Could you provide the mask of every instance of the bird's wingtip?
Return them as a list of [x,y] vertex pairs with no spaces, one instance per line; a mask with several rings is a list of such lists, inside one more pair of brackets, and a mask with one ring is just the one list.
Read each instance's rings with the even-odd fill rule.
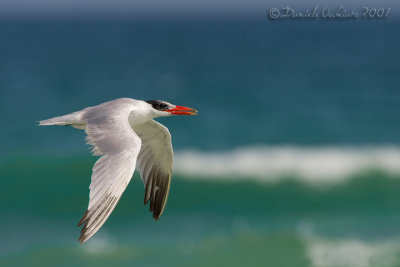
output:
[[78,239],[79,243],[82,244],[86,242],[89,239],[88,236],[85,235],[85,227],[88,214],[88,210],[87,209],[78,223],[78,227],[82,226],[82,224],[85,224],[81,230],[80,235]]
[[87,209],[78,223],[78,225],[76,226],[80,227],[86,220],[88,214],[88,210]]
[[160,218],[163,212],[164,211],[158,211],[160,212],[153,211],[153,216],[152,216],[154,220],[154,221],[158,221]]
[[78,240],[81,245],[85,243],[87,240],[88,239],[84,239],[86,238],[81,234],[81,235],[78,239]]

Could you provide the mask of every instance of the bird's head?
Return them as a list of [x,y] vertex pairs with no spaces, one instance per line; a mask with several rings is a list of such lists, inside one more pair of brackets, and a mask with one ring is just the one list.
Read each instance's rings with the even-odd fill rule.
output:
[[177,106],[172,104],[165,101],[157,100],[148,100],[144,102],[146,102],[151,105],[152,109],[155,111],[158,116],[182,115],[197,115],[197,110],[190,108],[181,106]]

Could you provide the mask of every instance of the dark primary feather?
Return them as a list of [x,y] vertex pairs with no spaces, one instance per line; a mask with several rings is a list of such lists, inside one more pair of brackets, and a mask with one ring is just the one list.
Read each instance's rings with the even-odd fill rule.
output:
[[[82,243],[86,241],[94,232],[98,230],[98,226],[102,225],[116,205],[119,200],[119,197],[115,197],[108,194],[97,206],[90,210],[86,211],[81,219],[77,225],[80,226],[84,224],[82,230],[81,228],[80,236],[78,240]],[[96,215],[93,217],[91,216]]]
[[154,169],[150,172],[145,188],[144,204],[146,205],[150,200],[150,211],[153,212],[153,219],[158,220],[164,208],[167,198],[169,192],[170,182],[170,174],[161,172],[157,169]]

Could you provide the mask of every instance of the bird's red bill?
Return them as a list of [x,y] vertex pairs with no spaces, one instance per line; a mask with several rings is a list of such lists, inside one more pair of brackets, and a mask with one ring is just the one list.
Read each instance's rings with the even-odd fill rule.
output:
[[191,108],[180,106],[175,106],[175,108],[167,110],[167,112],[168,112],[175,115],[197,115],[197,110]]

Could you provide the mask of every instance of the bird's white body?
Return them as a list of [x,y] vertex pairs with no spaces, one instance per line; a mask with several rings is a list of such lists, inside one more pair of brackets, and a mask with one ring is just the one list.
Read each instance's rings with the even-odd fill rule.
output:
[[[149,101],[163,104],[163,110],[157,110],[148,102],[126,98],[121,98],[63,116],[41,121],[39,125],[70,125],[76,128],[85,130],[87,135],[87,141],[92,147],[92,155],[101,156],[94,165],[90,187],[90,198],[88,208],[78,225],[84,224],[79,241],[83,243],[96,233],[107,219],[115,207],[134,173],[135,167],[139,170],[145,187],[145,195],[144,200],[145,204],[150,200],[150,209],[153,213],[153,218],[157,220],[161,215],[164,209],[168,195],[172,171],[173,159],[173,154],[171,142],[171,137],[167,128],[152,119],[153,118],[175,114],[190,115],[195,114],[195,110],[177,106],[165,102]],[[191,114],[182,111],[191,110]]]

